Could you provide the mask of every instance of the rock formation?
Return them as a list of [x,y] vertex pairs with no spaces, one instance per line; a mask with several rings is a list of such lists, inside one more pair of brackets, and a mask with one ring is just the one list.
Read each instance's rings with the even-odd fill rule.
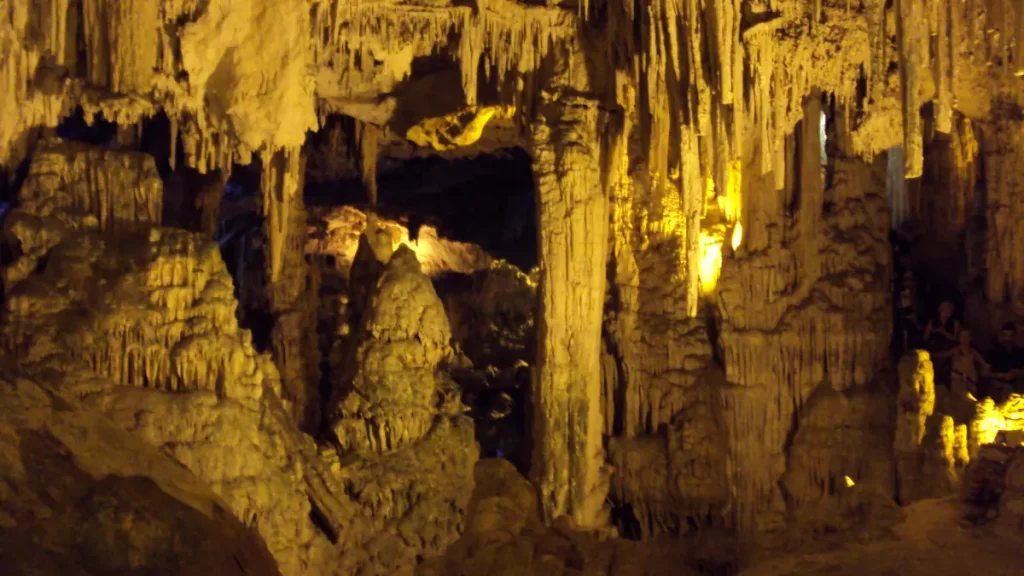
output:
[[[233,513],[261,534],[283,574],[349,573],[372,567],[386,573],[414,566],[416,553],[439,552],[457,535],[476,457],[471,424],[464,418],[443,419],[417,434],[415,443],[384,458],[345,456],[318,451],[310,438],[299,431],[272,357],[254,352],[248,331],[238,328],[230,279],[214,243],[195,232],[147,226],[145,211],[131,226],[107,231],[88,224],[99,220],[94,214],[56,208],[44,213],[26,201],[7,221],[24,246],[50,246],[21,256],[9,269],[28,269],[26,278],[7,273],[3,342],[5,352],[21,373],[46,382],[71,403],[70,410],[96,410],[182,463],[225,500]],[[131,166],[114,154],[114,161],[96,167],[111,175]],[[434,294],[434,320],[445,328],[443,311]],[[129,174],[109,182],[137,182]],[[414,256],[402,262],[418,271]],[[22,222],[35,222],[36,228],[23,228]],[[45,243],[35,234],[50,235]],[[36,165],[29,173],[43,173]]]
[[0,557],[8,574],[69,574],[142,572],[184,575],[198,573],[279,575],[273,557],[253,530],[244,526],[201,480],[166,455],[92,410],[76,408],[62,397],[62,390],[23,378],[0,381],[0,398],[5,409],[0,415],[0,458],[4,462],[0,512]]
[[439,364],[450,359],[452,353],[450,346],[451,335],[443,307],[428,279],[421,271],[414,252],[403,245],[391,257],[379,278],[350,342],[353,351],[346,359],[346,366],[354,367],[351,379],[341,383],[331,427],[340,446],[347,451],[389,452],[422,439],[434,425],[438,413],[459,414],[459,397],[450,398],[454,386],[445,387],[445,379],[439,372]]

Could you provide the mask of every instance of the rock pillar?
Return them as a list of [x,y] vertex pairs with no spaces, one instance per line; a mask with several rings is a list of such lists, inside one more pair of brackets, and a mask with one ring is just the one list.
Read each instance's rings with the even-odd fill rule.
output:
[[604,502],[607,493],[601,403],[601,336],[606,276],[609,218],[607,198],[602,184],[597,102],[577,96],[564,94],[538,104],[536,119],[528,135],[538,196],[540,280],[538,326],[538,356],[532,391],[534,450],[531,472],[540,489],[543,512],[547,521],[567,514],[580,527],[596,527],[605,523]]
[[987,297],[992,304],[1019,302],[1024,293],[1024,259],[1019,248],[1024,240],[1024,229],[1019,224],[1024,215],[1024,138],[1021,131],[1024,126],[1023,122],[1007,122],[1002,124],[987,126],[983,134],[985,179],[987,187],[986,208],[986,253],[985,266],[987,272],[986,285]]

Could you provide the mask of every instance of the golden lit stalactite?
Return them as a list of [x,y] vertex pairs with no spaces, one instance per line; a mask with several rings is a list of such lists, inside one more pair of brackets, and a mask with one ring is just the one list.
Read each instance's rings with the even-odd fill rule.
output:
[[378,148],[381,128],[373,124],[361,122],[356,120],[357,144],[359,152],[359,167],[363,183],[367,191],[371,215],[375,214],[377,203],[377,183],[376,179]]
[[928,66],[928,53],[929,25],[924,6],[924,0],[897,0],[898,12],[897,16],[900,57],[900,68],[903,110],[904,146],[906,177],[911,179],[920,177],[923,169],[923,127],[920,109],[924,103],[923,94],[924,73]]
[[288,205],[297,194],[302,194],[299,189],[302,166],[301,153],[297,150],[286,150],[280,152],[264,154],[262,180],[263,209],[266,228],[266,235],[269,246],[269,278],[271,283],[279,280],[283,266],[285,246],[288,240],[289,226]]
[[701,229],[700,240],[699,272],[701,292],[705,295],[711,295],[715,290],[721,270],[726,236],[733,251],[739,250],[743,237],[742,224],[742,164],[739,160],[729,162],[724,186],[720,194],[711,178],[706,179],[706,191],[705,222]]
[[702,292],[706,295],[713,293],[717,285],[722,263],[722,253],[724,230],[723,226],[719,225],[709,230],[702,230],[700,238],[700,280]]
[[733,250],[738,250],[742,243],[743,235],[743,229],[742,222],[737,221],[733,226],[733,230],[731,235],[730,244]]

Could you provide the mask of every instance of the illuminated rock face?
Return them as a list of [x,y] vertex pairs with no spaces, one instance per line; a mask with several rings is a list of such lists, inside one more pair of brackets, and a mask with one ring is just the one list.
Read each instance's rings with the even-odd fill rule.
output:
[[444,309],[427,276],[423,274],[412,250],[402,245],[390,259],[371,293],[371,299],[353,336],[354,355],[348,358],[348,365],[355,368],[350,381],[341,383],[341,397],[331,427],[342,449],[347,451],[390,452],[424,437],[433,425],[436,415],[445,408],[444,402],[454,401],[456,405],[451,410],[458,412],[458,398],[448,399],[443,389],[444,381],[438,365],[451,357],[451,335]]
[[[537,371],[532,392],[535,446],[531,471],[540,488],[541,504],[546,520],[568,515],[581,527],[600,527],[609,519],[605,504],[608,482],[602,438],[600,334],[605,287],[608,205],[602,189],[598,142],[598,110],[595,102],[570,95],[541,106],[537,122],[531,127],[530,142],[538,193],[540,289],[537,322]],[[557,77],[566,89],[573,87],[569,70],[561,69]]]
[[43,382],[20,379],[0,381],[0,459],[4,464],[0,473],[2,478],[0,524],[0,559],[11,573],[126,573],[140,570],[164,574],[213,573],[231,575],[255,574],[271,576],[280,574],[268,549],[251,527],[246,528],[202,480],[141,439],[125,431],[95,411],[75,406],[61,397],[66,391]]
[[[459,533],[464,509],[472,490],[472,469],[478,455],[471,421],[457,413],[435,415],[402,445],[393,445],[387,456],[344,454],[345,462],[332,448],[318,451],[312,439],[299,430],[271,357],[254,352],[248,331],[238,328],[231,282],[215,244],[200,234],[175,229],[147,228],[144,218],[122,233],[85,229],[90,216],[59,209],[45,215],[16,210],[8,223],[35,220],[34,233],[50,235],[49,250],[24,256],[36,261],[25,279],[7,285],[2,342],[15,370],[45,384],[62,397],[70,413],[100,411],[125,430],[172,455],[221,497],[234,514],[262,537],[283,574],[399,573],[413,568],[418,554],[440,553]],[[433,298],[433,317],[439,332],[415,331],[409,337],[433,335],[432,349],[440,350],[448,342],[443,308],[410,253],[404,255],[399,273],[411,271]],[[379,320],[391,309],[392,333],[406,326],[389,299],[400,302],[408,284],[400,280],[376,300]],[[114,153],[111,162],[97,168],[112,177],[127,165]],[[435,400],[433,387],[421,397]],[[130,173],[118,177],[130,182]]]

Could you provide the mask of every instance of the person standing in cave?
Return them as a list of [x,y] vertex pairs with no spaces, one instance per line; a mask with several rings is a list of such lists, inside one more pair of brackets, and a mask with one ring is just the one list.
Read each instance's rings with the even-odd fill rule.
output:
[[925,328],[923,335],[923,342],[932,357],[934,368],[936,385],[940,385],[950,388],[951,359],[961,341],[961,327],[959,321],[953,317],[955,309],[952,302],[945,300],[940,303],[937,312],[937,317],[929,321]]
[[901,288],[898,293],[899,309],[899,328],[902,334],[902,352],[918,349],[923,345],[921,341],[922,327],[915,306],[913,291],[914,276],[908,269],[904,274]]
[[976,396],[978,392],[978,386],[979,376],[988,375],[990,371],[990,367],[979,352],[973,348],[970,329],[965,328],[959,331],[959,344],[951,350],[942,354],[950,359],[951,365],[951,375],[949,397],[944,412],[953,415],[956,423],[963,423],[970,419],[970,409],[969,396]]

